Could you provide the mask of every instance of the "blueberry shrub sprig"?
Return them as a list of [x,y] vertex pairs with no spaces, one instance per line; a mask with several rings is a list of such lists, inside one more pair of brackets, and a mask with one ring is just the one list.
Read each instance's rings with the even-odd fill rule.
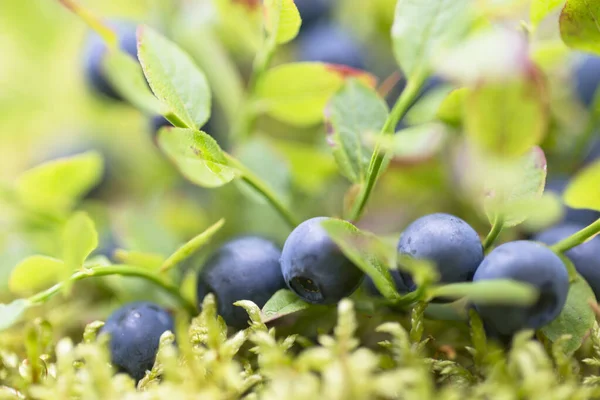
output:
[[[600,163],[596,158],[600,71],[595,60],[600,55],[597,10],[582,1],[567,0],[563,7],[540,0],[529,0],[530,17],[505,5],[475,6],[470,0],[372,0],[353,13],[356,3],[319,0],[214,0],[156,5],[138,21],[104,17],[101,11],[72,0],[58,0],[55,12],[87,29],[75,64],[89,97],[89,110],[80,114],[115,120],[131,132],[104,138],[116,159],[97,148],[20,167],[15,179],[1,183],[0,246],[10,266],[0,304],[0,397],[45,399],[66,398],[324,398],[328,399],[591,398],[599,397],[600,336],[597,321],[600,272],[596,272],[600,226]],[[144,121],[131,129],[129,120]]]

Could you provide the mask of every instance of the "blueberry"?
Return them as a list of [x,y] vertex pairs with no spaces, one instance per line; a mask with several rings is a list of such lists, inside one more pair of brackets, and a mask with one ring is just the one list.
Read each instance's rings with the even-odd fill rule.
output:
[[[588,225],[600,218],[600,212],[587,209],[575,209],[565,206],[564,207],[564,216],[561,222],[579,224]],[[546,191],[553,193],[561,197],[568,183],[568,179],[563,177],[559,178],[555,178],[549,181],[546,185]]]
[[325,62],[323,63],[340,64],[359,69],[365,69],[365,64],[364,55],[360,45],[355,40],[352,35],[341,28],[332,24],[324,24],[322,23],[308,29],[297,41],[298,47],[298,58],[302,61]]
[[[102,38],[94,32],[90,32],[85,45],[84,56],[84,65],[86,77],[89,84],[96,92],[115,100],[122,100],[121,96],[117,93],[105,76],[102,67],[103,58],[106,53],[107,48]],[[118,36],[120,48],[133,57],[137,58],[137,42],[136,33],[137,25],[131,22],[118,20],[120,21],[112,21],[108,22],[108,26],[114,30]]]
[[153,366],[158,349],[160,336],[166,331],[174,332],[174,324],[173,319],[169,313],[157,305],[149,302],[135,302],[126,305],[114,312],[106,321],[99,334],[106,333],[110,335],[110,350],[112,363],[119,371],[128,373],[134,379],[139,380],[144,377],[146,371],[150,370]]
[[498,335],[511,335],[522,329],[538,329],[551,322],[559,315],[565,304],[569,288],[569,277],[565,266],[561,259],[548,248],[542,244],[530,241],[516,241],[500,245],[487,256],[476,271],[474,278],[474,282],[496,279],[509,279],[529,284],[536,288],[539,292],[539,297],[536,303],[530,306],[498,305],[474,305],[483,321],[488,331]]
[[575,90],[578,98],[586,107],[590,107],[593,101],[597,89],[600,84],[600,57],[586,54],[579,61],[575,68],[574,75]]
[[316,217],[305,221],[295,228],[286,240],[281,257],[281,267],[284,279],[290,289],[307,302],[318,304],[328,304],[335,303],[354,292],[360,284],[364,275],[351,261],[347,259],[338,247],[330,238],[321,224],[330,218],[322,217]]
[[302,19],[302,24],[301,29],[304,30],[309,28],[319,21],[321,21],[329,17],[331,12],[334,0],[296,0],[295,3]]
[[[433,262],[437,266],[441,283],[453,283],[466,282],[471,280],[477,268],[483,259],[483,247],[476,231],[462,219],[448,214],[436,213],[419,218],[407,227],[400,239],[398,245],[399,254],[418,259],[424,259]],[[411,291],[417,288],[410,274],[401,271],[400,273],[407,286]]]
[[[600,295],[600,237],[597,236],[592,239],[564,253],[573,263],[576,269],[588,283],[594,292],[597,299]],[[586,227],[586,225],[564,223],[551,228],[535,236],[534,240],[550,245],[554,244]]]
[[247,326],[248,316],[244,309],[232,304],[240,300],[249,300],[262,308],[274,293],[285,287],[279,263],[281,251],[275,244],[264,238],[253,236],[243,236],[230,241],[221,246],[207,261],[199,274],[197,286],[198,301],[201,302],[208,293],[213,293],[217,299],[219,313],[230,327],[241,329]]

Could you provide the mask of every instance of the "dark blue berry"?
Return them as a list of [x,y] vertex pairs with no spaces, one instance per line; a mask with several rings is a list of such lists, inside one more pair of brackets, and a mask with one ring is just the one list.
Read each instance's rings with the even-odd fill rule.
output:
[[334,0],[294,0],[302,19],[302,24],[301,28],[303,31],[309,28],[318,22],[327,19],[330,15],[333,6]]
[[[600,237],[597,236],[592,239],[584,243],[569,250],[565,254],[572,262],[578,272],[588,283],[594,292],[597,299],[600,294]],[[535,236],[534,240],[539,241],[548,245],[552,245],[570,236],[584,228],[587,225],[571,224],[566,223],[551,228]]]
[[[483,248],[477,232],[468,224],[460,218],[448,214],[436,213],[419,218],[407,227],[399,240],[398,249],[400,255],[407,256],[418,259],[430,260],[437,266],[441,283],[456,283],[470,281],[477,268],[483,259]],[[404,282],[411,291],[417,288],[409,273],[400,272]]]
[[575,90],[578,98],[586,107],[590,107],[594,99],[596,91],[600,83],[600,57],[586,54],[579,61],[575,67],[574,75]]
[[249,300],[262,308],[275,292],[285,287],[279,263],[281,251],[275,244],[264,238],[253,236],[245,236],[229,241],[218,249],[207,261],[199,273],[197,288],[197,298],[200,303],[208,293],[212,293],[216,296],[218,307],[218,312],[229,326],[240,329],[247,326],[248,316],[244,309],[232,304],[238,301],[243,300]]
[[337,245],[332,241],[321,224],[330,218],[322,217],[316,217],[303,222],[290,234],[286,241],[282,252],[281,263],[281,268],[285,281],[290,289],[307,302],[318,304],[328,304],[335,303],[354,292],[360,284],[364,275],[341,251]]
[[[115,90],[107,79],[103,71],[102,63],[107,50],[106,45],[101,37],[94,32],[90,32],[86,42],[84,54],[84,65],[86,78],[89,84],[96,92],[115,100],[122,100],[121,96]],[[111,21],[106,24],[115,31],[118,37],[120,48],[133,57],[137,58],[137,42],[136,33],[137,25],[130,21]]]
[[174,332],[174,324],[173,319],[167,311],[155,304],[148,302],[135,302],[126,305],[114,312],[106,321],[99,334],[110,334],[110,349],[112,364],[120,370],[127,373],[136,380],[143,378],[146,371],[151,369],[155,361],[161,335],[166,331]]
[[539,291],[539,297],[535,304],[528,306],[502,305],[474,305],[489,332],[494,335],[509,336],[523,329],[538,329],[546,325],[559,316],[565,304],[569,288],[569,277],[565,266],[561,259],[547,247],[539,243],[530,241],[516,241],[500,245],[487,256],[477,270],[474,277],[474,282],[498,279],[508,279],[529,284]]
[[358,42],[354,39],[350,33],[335,25],[331,24],[318,24],[305,32],[297,41],[299,60],[304,61],[320,62],[343,65],[359,69],[365,69],[365,56],[363,50]]

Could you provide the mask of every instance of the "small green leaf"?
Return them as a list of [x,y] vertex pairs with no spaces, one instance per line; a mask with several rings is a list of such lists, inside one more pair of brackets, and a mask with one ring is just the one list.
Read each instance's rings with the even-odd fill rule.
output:
[[438,87],[433,88],[425,93],[414,105],[410,107],[403,119],[407,125],[414,126],[433,122],[437,120],[437,115],[438,111],[447,98],[450,93],[454,91],[453,85],[443,84]]
[[305,302],[292,292],[286,289],[281,289],[272,296],[263,307],[261,312],[263,316],[262,321],[266,323],[290,314],[309,308],[310,304]]
[[531,216],[536,214],[536,204],[542,196],[547,173],[547,163],[543,150],[536,146],[524,156],[515,161],[499,160],[500,164],[496,165],[488,165],[487,169],[485,189],[488,194],[484,204],[488,218],[492,224],[497,215],[502,215],[505,227],[510,227],[520,224]]
[[590,330],[593,326],[595,320],[595,316],[589,302],[595,300],[594,293],[585,280],[579,275],[576,280],[570,286],[566,304],[558,318],[553,321],[548,325],[541,329],[542,333],[553,342],[560,339],[564,335],[571,335],[571,338],[563,344],[563,349],[568,355],[572,355],[581,345]]
[[108,51],[103,59],[103,69],[111,85],[118,91],[120,95],[137,108],[149,114],[163,114],[162,105],[154,96],[150,90],[139,63],[129,55],[121,51]]
[[151,270],[159,270],[165,261],[165,257],[161,254],[151,253],[136,251],[128,251],[121,249],[117,249],[114,254],[115,260],[122,264],[137,266],[150,269]]
[[303,62],[280,65],[267,71],[258,84],[256,91],[256,107],[274,118],[293,125],[308,126],[321,122],[323,118],[323,111],[328,101],[342,86],[345,80],[350,77],[356,77],[374,87],[374,78],[365,72],[345,67],[314,62]]
[[463,283],[457,283],[439,286],[432,288],[429,294],[433,297],[455,298],[454,299],[464,298],[472,302],[479,304],[523,305],[531,305],[537,300],[538,296],[537,290],[530,285],[515,281],[506,279],[496,279],[484,281]]
[[167,271],[188,258],[196,252],[203,246],[208,243],[213,236],[221,229],[225,222],[224,218],[220,220],[192,239],[176,250],[163,264],[160,271]]
[[469,139],[483,150],[504,157],[517,156],[521,155],[535,145],[539,144],[545,136],[548,122],[548,112],[546,104],[544,83],[537,79],[519,79],[509,82],[483,84],[470,91],[466,97],[463,119],[466,126],[466,133]]
[[396,7],[392,33],[395,56],[405,75],[410,78],[420,74],[427,75],[431,67],[431,57],[442,49],[450,47],[461,39],[467,32],[470,26],[472,6],[470,0],[398,0]]
[[290,167],[291,178],[294,184],[301,190],[308,193],[313,193],[318,192],[329,179],[336,175],[337,169],[336,164],[329,152],[301,142],[293,142],[286,140],[278,140],[274,142],[274,146],[287,160]]
[[168,107],[170,116],[166,115],[170,121],[173,116],[176,121],[172,121],[176,126],[199,129],[208,121],[211,111],[211,94],[209,86],[203,73],[195,64],[189,55],[172,42],[151,28],[145,26],[138,29],[138,56],[148,83],[156,96],[164,105]]
[[560,32],[563,40],[567,46],[580,50],[600,54],[600,2],[588,0],[568,0],[560,15]]
[[[271,143],[266,137],[255,136],[240,145],[238,150],[235,154],[236,158],[247,168],[266,183],[284,202],[288,203],[291,193],[291,178],[287,161]],[[240,189],[252,199],[259,204],[263,204],[267,202],[264,196],[253,187],[241,180],[236,180],[235,183],[239,185]]]
[[331,238],[340,248],[344,255],[373,280],[373,282],[380,293],[386,298],[392,300],[398,300],[400,296],[397,291],[389,270],[396,252],[394,248],[389,246],[373,235],[369,233],[361,231],[353,225],[346,221],[334,219],[330,219],[321,223]]
[[530,11],[530,16],[531,22],[534,27],[538,25],[546,16],[564,4],[566,0],[532,0]]
[[35,255],[27,258],[14,267],[11,274],[9,282],[9,287],[12,293],[25,295],[47,287],[59,281],[64,274],[69,272],[64,262],[54,258],[39,255]]
[[[381,138],[380,142],[381,148],[393,155],[393,159],[398,162],[416,162],[420,160],[426,159],[437,153],[442,147],[448,132],[444,125],[437,123],[428,123],[407,128],[400,131],[393,135]],[[371,141],[375,146],[374,137]]]
[[175,164],[183,175],[192,182],[202,187],[219,187],[233,180],[239,172],[235,167],[231,166],[225,154],[214,139],[206,133],[192,129],[174,128],[162,128],[159,133],[159,146]]
[[91,151],[74,156],[59,159],[44,163],[25,172],[20,176],[17,182],[16,191],[22,203],[35,209],[65,211],[69,210],[81,197],[99,183],[103,173],[103,160],[99,153]]
[[98,235],[94,223],[88,215],[84,212],[77,212],[70,217],[63,230],[63,259],[67,268],[68,272],[82,268],[84,263],[87,258],[98,246]]
[[275,35],[275,41],[279,44],[284,44],[294,39],[298,34],[301,24],[301,20],[299,12],[293,0],[265,0],[264,3],[265,23],[265,27],[269,35]]
[[469,88],[462,88],[451,91],[441,104],[437,112],[437,117],[443,122],[452,126],[460,126],[462,123],[462,117],[463,117],[466,98],[469,92]]
[[24,299],[18,299],[8,304],[0,304],[0,331],[6,330],[18,322],[22,315],[27,309],[31,305],[28,301]]
[[600,212],[600,191],[596,189],[600,186],[600,161],[597,161],[584,168],[571,179],[563,195],[565,204],[573,208],[584,209],[592,209]]
[[326,110],[326,120],[329,138],[333,148],[333,154],[340,168],[341,173],[354,183],[360,183],[365,181],[372,152],[365,144],[365,138],[370,135],[377,135],[382,130],[388,115],[388,109],[384,100],[372,89],[355,79],[350,79],[331,100]]
[[526,37],[513,29],[501,28],[497,27],[483,30],[463,41],[452,48],[439,53],[434,59],[436,73],[452,82],[467,86],[475,86],[484,82],[505,82],[509,80],[526,76],[531,68],[531,61],[529,57],[529,44]]

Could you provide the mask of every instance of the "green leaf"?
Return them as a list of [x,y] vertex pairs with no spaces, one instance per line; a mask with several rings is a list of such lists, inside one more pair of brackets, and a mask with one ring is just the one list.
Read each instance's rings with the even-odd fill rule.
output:
[[464,298],[472,302],[479,304],[523,305],[529,305],[534,304],[538,297],[537,290],[530,285],[507,279],[495,279],[476,282],[461,283],[457,283],[439,286],[431,289],[430,294],[433,297],[455,298],[454,299]]
[[0,304],[0,331],[6,330],[18,322],[22,315],[27,309],[31,305],[28,301],[24,299],[17,299],[8,304]]
[[310,304],[305,302],[292,292],[286,289],[281,289],[274,294],[267,302],[262,309],[261,312],[263,316],[262,321],[266,323],[290,314],[309,308]]
[[35,255],[27,258],[21,262],[12,270],[9,282],[10,291],[16,294],[26,295],[47,287],[59,281],[64,274],[69,272],[65,263],[61,260],[45,256]]
[[149,114],[163,114],[164,111],[160,102],[154,96],[150,90],[139,63],[129,55],[121,51],[108,51],[103,60],[103,69],[112,87],[116,89],[121,96],[137,108]]
[[270,69],[259,82],[256,89],[256,107],[274,118],[293,125],[306,126],[317,124],[323,120],[323,111],[329,100],[342,86],[345,80],[350,77],[356,77],[374,87],[374,78],[365,72],[344,67],[314,62],[303,62],[286,64]]
[[329,152],[301,142],[293,142],[286,140],[276,140],[274,145],[282,154],[288,162],[290,169],[292,181],[301,190],[308,193],[314,193],[319,191],[327,181],[337,173],[337,167]]
[[[429,123],[407,128],[400,131],[393,135],[381,138],[380,142],[381,148],[393,155],[394,161],[410,163],[426,159],[437,153],[442,148],[448,133],[444,125],[437,123]],[[375,143],[374,137],[372,141],[373,147]]]
[[524,156],[514,162],[499,160],[499,165],[488,164],[485,180],[490,183],[485,184],[485,189],[488,194],[484,203],[488,218],[492,224],[497,215],[501,215],[504,222],[504,227],[511,227],[520,224],[531,216],[535,216],[537,204],[542,196],[545,184],[547,172],[547,163],[543,150],[536,146]]
[[165,261],[165,257],[161,254],[151,253],[136,251],[128,251],[121,249],[117,249],[114,254],[115,260],[122,264],[131,265],[150,269],[151,270],[159,270]]
[[466,98],[469,93],[469,88],[461,88],[451,91],[441,104],[437,112],[437,117],[443,122],[452,126],[459,127],[462,123],[462,119],[464,112]]
[[195,64],[189,55],[172,42],[151,28],[144,26],[138,30],[138,56],[148,83],[156,96],[163,104],[169,108],[169,113],[165,116],[176,126],[199,129],[208,121],[211,111],[211,92],[204,74]]
[[589,302],[595,300],[594,293],[585,280],[579,275],[576,280],[570,286],[566,304],[558,318],[553,321],[548,325],[542,328],[541,331],[549,340],[554,341],[558,340],[564,335],[571,335],[571,338],[563,345],[563,349],[568,355],[572,355],[581,345],[590,330],[593,326],[595,320],[595,316]]
[[264,0],[265,27],[269,35],[275,35],[275,40],[277,44],[284,44],[294,39],[298,34],[301,24],[301,20],[299,12],[293,0]]
[[511,82],[491,83],[481,85],[469,92],[466,98],[463,117],[466,127],[466,133],[469,139],[484,151],[504,157],[517,156],[521,155],[535,145],[539,144],[545,136],[548,122],[548,113],[544,85],[538,79],[519,79]]
[[407,124],[412,126],[424,124],[436,121],[438,111],[449,95],[454,89],[452,85],[446,85],[444,84],[425,93],[408,111],[406,115],[403,119]]
[[[240,145],[238,150],[235,155],[237,159],[247,168],[260,178],[286,203],[288,202],[291,194],[291,178],[287,160],[271,144],[269,139],[265,137],[255,136]],[[253,200],[262,205],[267,202],[263,194],[260,193],[253,187],[241,180],[236,180],[235,183],[239,185],[240,189]]]
[[213,236],[221,229],[225,222],[224,218],[220,220],[192,239],[179,248],[162,264],[161,271],[166,271],[187,259],[196,252],[203,246],[208,243]]
[[19,177],[16,186],[16,192],[21,202],[26,206],[43,210],[66,211],[73,207],[80,199],[84,195],[98,184],[103,174],[103,160],[99,153],[91,151],[74,156],[59,159],[44,163],[25,172]]
[[564,4],[566,0],[532,0],[530,11],[530,16],[531,22],[534,27],[538,25],[546,16]]
[[455,46],[440,53],[434,58],[435,68],[438,75],[465,86],[475,86],[485,82],[504,82],[512,79],[524,77],[528,74],[531,68],[531,61],[529,57],[529,44],[526,37],[513,29],[501,28],[497,27],[483,30],[463,41]]
[[365,144],[365,138],[370,135],[377,135],[382,129],[388,116],[388,109],[384,100],[372,89],[355,79],[350,79],[331,100],[327,107],[326,114],[326,122],[329,137],[333,147],[333,154],[340,168],[341,173],[354,183],[361,183],[365,181],[372,152]]
[[586,0],[568,0],[560,15],[560,32],[563,40],[567,46],[580,50],[600,54],[600,3],[596,1]]
[[195,184],[205,187],[219,187],[233,180],[239,172],[235,167],[231,166],[225,154],[214,139],[206,133],[192,129],[176,128],[162,128],[159,133],[159,146],[174,163],[186,178]]
[[392,33],[395,56],[404,73],[409,79],[417,75],[427,75],[431,67],[431,58],[442,49],[450,47],[459,41],[466,33],[470,26],[472,6],[470,0],[398,0],[396,7]]
[[88,215],[84,212],[77,212],[71,216],[64,226],[62,239],[63,247],[63,259],[67,268],[67,273],[82,268],[86,259],[98,246],[98,235],[94,223]]
[[369,233],[361,231],[353,225],[346,221],[335,219],[330,219],[322,223],[322,225],[328,233],[330,237],[340,248],[344,255],[373,280],[373,282],[380,293],[386,298],[392,300],[399,300],[400,296],[397,291],[389,270],[390,266],[394,263],[393,259],[396,252],[394,248],[389,246],[373,235]]
[[600,212],[600,191],[596,189],[600,186],[600,161],[596,161],[580,171],[572,178],[567,186],[563,195],[565,204],[573,208],[584,209],[592,209]]

